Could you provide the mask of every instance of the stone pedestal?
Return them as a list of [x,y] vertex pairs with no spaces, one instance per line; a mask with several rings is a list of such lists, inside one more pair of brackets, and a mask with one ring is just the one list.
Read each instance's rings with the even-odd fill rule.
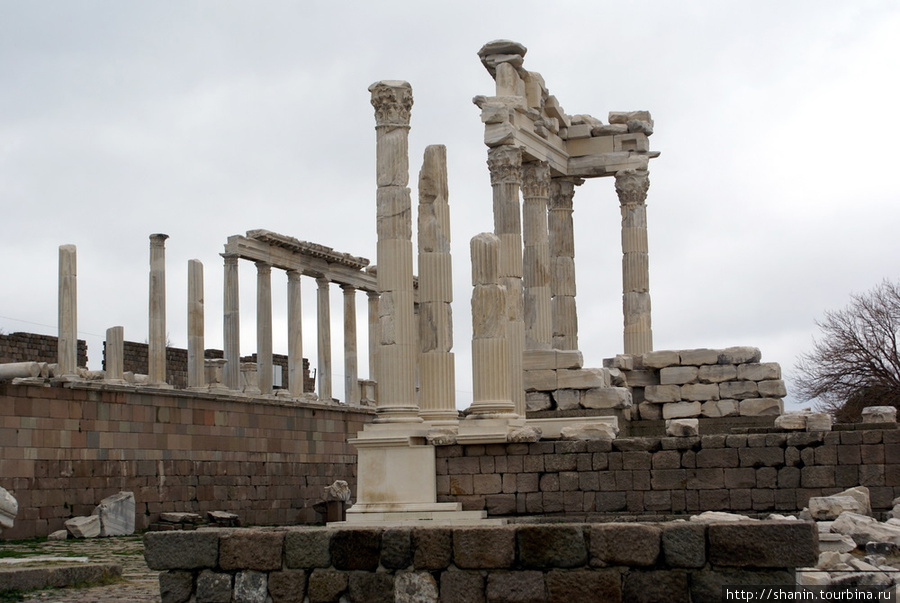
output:
[[273,393],[272,324],[271,277],[271,264],[256,261],[257,275],[257,355],[260,391],[264,396]]
[[76,247],[72,245],[61,245],[59,249],[58,313],[58,364],[57,375],[64,377],[77,376],[77,276]]
[[205,388],[206,384],[204,365],[205,336],[204,331],[204,301],[203,264],[198,260],[189,260],[188,269],[188,388]]
[[222,254],[224,261],[224,301],[223,324],[224,357],[227,362],[224,368],[224,383],[230,389],[239,391],[242,389],[241,374],[240,349],[239,284],[238,255]]
[[303,393],[303,380],[304,376],[303,367],[302,324],[301,273],[296,270],[287,271],[288,279],[288,382],[289,391],[292,397],[300,397]]
[[169,235],[161,234],[152,234],[150,238],[149,316],[148,375],[149,385],[160,386],[166,384],[166,345],[167,341],[166,324],[165,252],[165,241]]
[[616,191],[619,197],[622,219],[622,242],[623,258],[622,263],[624,330],[624,353],[637,355],[652,351],[651,308],[649,286],[649,265],[646,208],[645,202],[649,185],[648,170],[628,170],[616,173]]

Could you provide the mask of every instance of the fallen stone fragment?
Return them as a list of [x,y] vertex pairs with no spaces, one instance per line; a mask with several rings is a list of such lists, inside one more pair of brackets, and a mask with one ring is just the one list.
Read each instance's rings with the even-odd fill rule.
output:
[[349,502],[351,496],[351,492],[348,483],[343,480],[336,480],[334,483],[324,488],[323,500],[327,502],[330,501]]
[[858,546],[864,547],[868,542],[889,542],[900,546],[900,527],[886,523],[880,523],[871,517],[850,512],[844,512],[834,521],[831,527],[832,532],[844,534],[850,536]]
[[117,536],[134,534],[135,528],[135,501],[133,492],[120,492],[103,499],[95,509],[93,515],[98,516],[100,521],[100,537]]
[[857,546],[854,540],[850,537],[842,534],[832,533],[825,533],[819,532],[819,543],[820,551],[824,551],[843,553],[848,553],[854,550]]
[[691,516],[689,521],[696,522],[715,522],[738,521],[746,520],[751,521],[758,521],[747,516],[738,514],[715,511],[707,511],[697,515]]
[[182,524],[199,524],[203,522],[203,518],[199,514],[183,512],[165,512],[160,514],[160,521],[162,522]]
[[608,440],[612,440],[616,438],[617,430],[611,425],[600,423],[578,423],[580,424],[571,425],[564,427],[560,430],[560,437],[564,440],[583,440],[587,441]]
[[13,527],[15,518],[18,510],[18,501],[5,489],[0,486],[0,533],[4,529]]
[[806,430],[809,432],[832,431],[832,417],[826,413],[812,413],[807,415],[806,422]]
[[74,538],[92,538],[99,537],[101,532],[101,524],[99,516],[95,515],[85,517],[83,516],[73,518],[66,520],[64,524],[69,532]]
[[208,519],[217,527],[240,527],[240,520],[238,515],[233,513],[222,511],[209,511],[207,514]]
[[833,495],[835,496],[815,497],[809,498],[809,512],[813,520],[835,520],[842,512],[864,513],[864,510],[855,498],[849,496],[845,496]]
[[698,419],[686,419],[670,419],[666,421],[666,435],[672,437],[693,437],[699,435],[699,423]]
[[897,423],[897,409],[892,406],[872,406],[862,409],[862,423]]
[[69,534],[68,530],[62,529],[64,530],[58,530],[53,532],[48,535],[48,540],[65,540],[68,538]]

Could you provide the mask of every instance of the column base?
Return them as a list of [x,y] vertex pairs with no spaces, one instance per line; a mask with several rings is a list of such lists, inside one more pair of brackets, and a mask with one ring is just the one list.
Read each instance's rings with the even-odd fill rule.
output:
[[475,444],[506,443],[512,441],[537,441],[541,436],[540,432],[523,436],[523,430],[527,430],[529,426],[524,418],[517,417],[513,418],[483,418],[479,416],[470,415],[466,420],[460,421],[456,442],[460,444]]
[[504,519],[487,519],[487,511],[462,511],[460,503],[436,503],[429,505],[361,505],[357,503],[346,511],[346,521],[329,523],[328,527],[347,526],[407,526],[440,524],[445,525],[502,525],[508,522]]

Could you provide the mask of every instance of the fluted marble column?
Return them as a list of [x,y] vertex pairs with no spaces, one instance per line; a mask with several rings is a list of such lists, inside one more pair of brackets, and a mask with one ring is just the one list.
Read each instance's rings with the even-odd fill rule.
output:
[[616,191],[619,197],[622,220],[622,241],[623,259],[622,263],[624,330],[624,354],[641,354],[652,350],[651,309],[649,286],[649,264],[646,207],[645,201],[649,185],[648,170],[628,170],[616,173]]
[[515,418],[518,414],[512,396],[512,381],[509,369],[508,321],[506,315],[508,307],[507,294],[503,286],[499,284],[499,267],[501,263],[501,241],[497,236],[489,233],[482,233],[472,238],[470,244],[473,289],[471,307],[473,329],[472,350],[473,376],[473,399],[468,418]]
[[288,385],[291,396],[300,397],[303,393],[303,376],[302,324],[301,273],[295,269],[287,271],[288,279]]
[[260,393],[264,395],[273,393],[272,323],[271,276],[271,265],[264,262],[256,262],[257,272],[257,360]]
[[377,367],[377,356],[380,339],[379,306],[379,294],[376,292],[367,292],[368,310],[368,379],[372,381],[376,381],[378,372]]
[[318,286],[317,293],[317,352],[318,358],[317,363],[318,399],[323,402],[330,402],[333,398],[332,390],[330,308],[330,297],[329,280],[323,277],[319,277],[315,279]]
[[550,275],[550,253],[548,235],[548,203],[550,180],[550,169],[548,163],[535,161],[523,164],[523,263],[525,339],[525,349],[550,349],[552,344],[552,321]]
[[561,350],[578,350],[578,331],[576,301],[576,278],[574,258],[573,198],[576,186],[582,184],[584,180],[572,178],[552,178],[550,190],[550,202],[548,220],[551,275],[553,342],[553,348]]
[[500,240],[499,263],[499,284],[503,286],[506,294],[508,357],[513,400],[517,414],[525,416],[525,400],[523,366],[522,360],[525,347],[525,338],[523,296],[523,258],[521,216],[519,194],[522,178],[521,173],[522,151],[517,146],[499,146],[488,150],[488,162],[493,192],[494,231]]
[[148,377],[148,383],[156,385],[166,384],[166,298],[165,275],[165,241],[169,236],[165,234],[152,234],[150,238],[149,316]]
[[377,281],[380,294],[379,317],[381,334],[378,352],[378,402],[376,423],[420,422],[415,391],[417,346],[415,335],[411,232],[412,228],[410,192],[408,188],[408,139],[410,112],[413,101],[411,86],[403,81],[379,81],[369,87],[376,120],[377,232]]
[[456,421],[459,415],[455,407],[455,370],[452,334],[452,264],[450,250],[450,227],[446,162],[446,146],[432,145],[426,148],[422,167],[419,176],[418,235],[419,304],[420,417],[427,421]]
[[238,255],[221,254],[224,259],[224,298],[223,329],[224,355],[226,362],[224,369],[224,383],[227,388],[238,391],[242,389],[241,380],[240,345],[239,288],[239,278]]
[[358,405],[360,401],[360,395],[358,375],[356,307],[355,297],[356,288],[349,285],[341,285],[344,296],[343,314],[344,320],[344,347],[345,403]]
[[124,381],[124,327],[120,326],[110,327],[106,332],[105,353],[105,379],[109,381]]
[[195,388],[201,388],[206,386],[204,351],[205,344],[204,321],[204,286],[203,265],[199,260],[191,259],[188,264],[188,387]]
[[73,376],[77,374],[77,255],[75,245],[60,245],[59,250],[58,281],[58,375],[63,376]]

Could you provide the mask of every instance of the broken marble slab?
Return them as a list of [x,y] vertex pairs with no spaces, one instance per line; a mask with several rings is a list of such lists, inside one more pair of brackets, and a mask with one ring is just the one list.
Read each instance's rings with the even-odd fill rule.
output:
[[93,515],[89,516],[80,516],[69,519],[64,522],[65,527],[74,538],[95,538],[100,536],[101,530],[101,524],[99,515]]
[[0,532],[5,529],[14,527],[14,522],[18,509],[18,501],[5,489],[0,486]]
[[133,492],[120,492],[103,499],[91,515],[99,516],[100,524],[100,537],[129,535],[135,532],[135,501]]

